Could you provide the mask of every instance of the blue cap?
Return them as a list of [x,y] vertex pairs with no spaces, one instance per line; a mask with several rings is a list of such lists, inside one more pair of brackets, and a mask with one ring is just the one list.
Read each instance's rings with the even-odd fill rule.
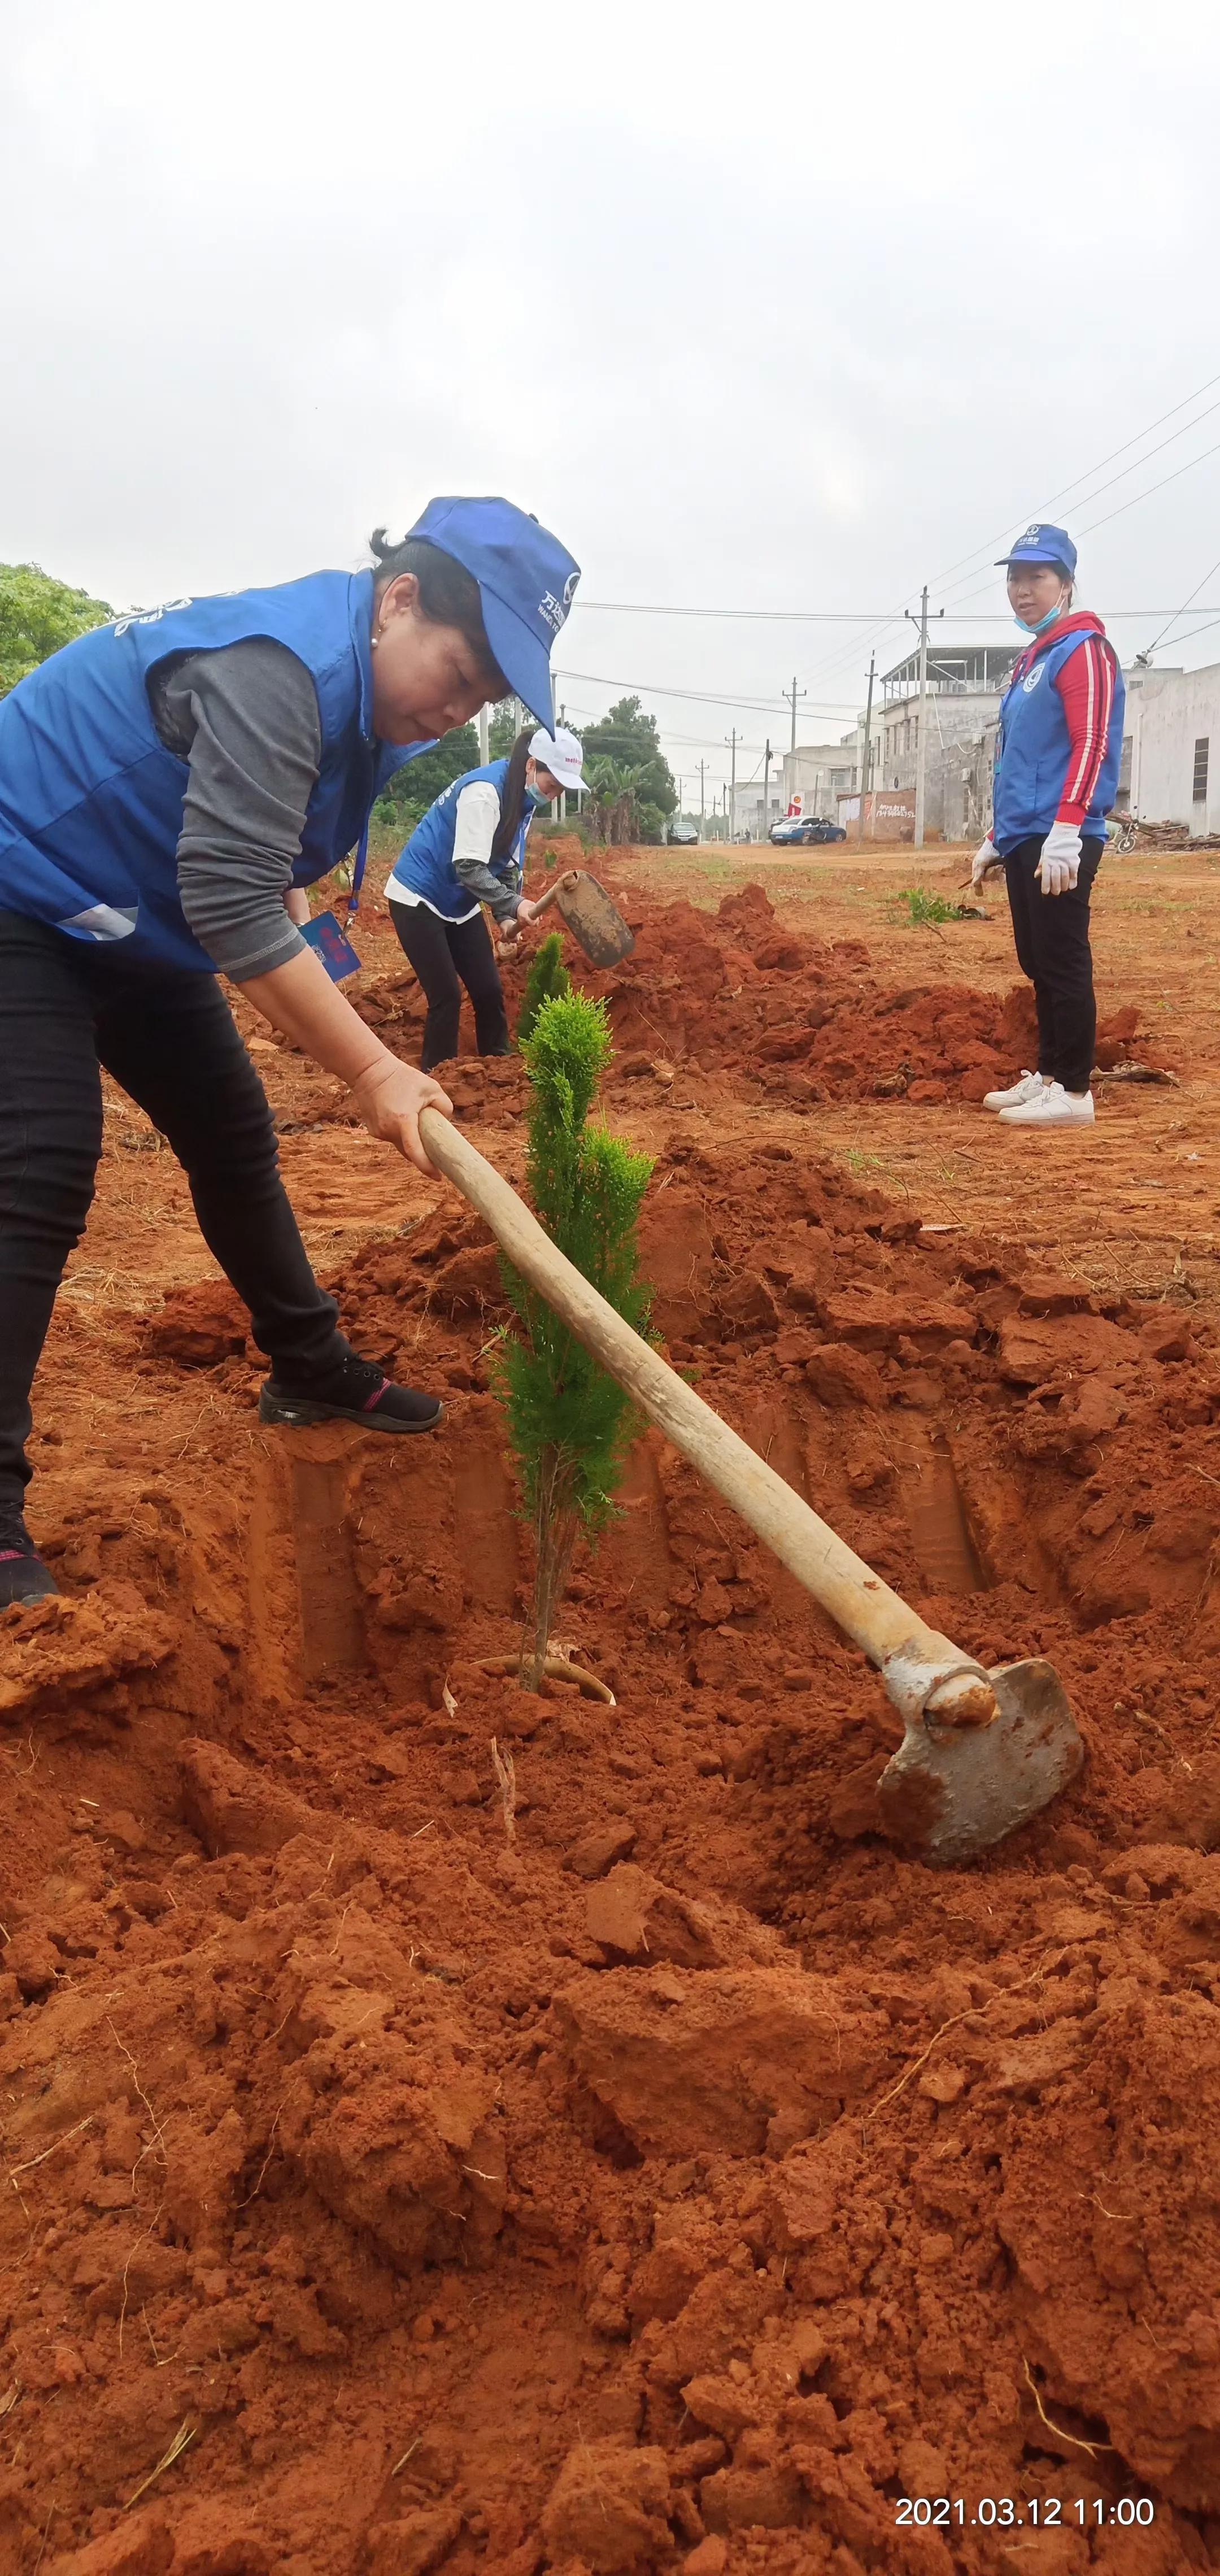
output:
[[489,647],[511,690],[551,733],[555,728],[550,663],[552,646],[569,613],[581,569],[567,551],[538,521],[501,497],[434,497],[408,535],[428,542],[458,561],[477,581]]
[[999,564],[1011,565],[1016,563],[1059,564],[1071,575],[1075,574],[1077,563],[1077,549],[1064,529],[1045,523],[1032,523],[1018,538],[1005,557],[998,559]]

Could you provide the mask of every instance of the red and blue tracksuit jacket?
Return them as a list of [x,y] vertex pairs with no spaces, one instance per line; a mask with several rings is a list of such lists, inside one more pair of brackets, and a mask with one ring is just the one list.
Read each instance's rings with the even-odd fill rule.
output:
[[1021,653],[1002,701],[994,787],[992,841],[1003,856],[1028,838],[1043,837],[1057,820],[1099,839],[1114,802],[1122,750],[1125,691],[1120,665],[1098,617],[1084,610],[1060,620]]

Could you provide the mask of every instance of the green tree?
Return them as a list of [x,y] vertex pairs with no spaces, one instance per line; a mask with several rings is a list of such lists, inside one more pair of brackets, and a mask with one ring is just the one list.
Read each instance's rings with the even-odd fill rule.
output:
[[640,791],[642,771],[607,757],[588,758],[587,752],[583,766],[590,796],[590,820],[599,839],[611,845],[621,845],[638,840],[641,828]]
[[[618,700],[606,717],[585,727],[583,739],[586,777],[590,775],[589,763],[610,763],[630,790],[633,808],[633,829],[641,837],[660,840],[666,819],[674,812],[678,801],[674,780],[660,747],[656,719],[643,713],[638,695]],[[630,833],[610,831],[604,837],[626,839]],[[658,813],[662,822],[653,822]]]
[[35,564],[0,564],[0,697],[8,692],[51,655],[79,635],[111,620],[115,613],[108,604],[53,578]]
[[410,832],[429,807],[451,782],[480,765],[478,734],[473,723],[450,731],[429,751],[409,762],[389,780],[374,810],[377,821]]
[[523,1044],[533,1033],[543,1000],[557,996],[567,996],[571,991],[571,979],[562,960],[562,938],[560,933],[551,933],[542,940],[529,966],[517,1029],[518,1044]]
[[489,725],[489,756],[495,760],[511,754],[519,730],[517,701],[510,697],[493,708]]
[[[610,1521],[635,1421],[630,1400],[544,1300],[506,1263],[503,1272],[518,1324],[503,1343],[496,1375],[536,1542],[532,1643],[522,1652],[521,1679],[534,1688],[542,1677],[551,1631],[580,1533],[594,1543]],[[528,1175],[536,1214],[554,1242],[638,1333],[648,1330],[650,1291],[638,1274],[637,1218],[653,1164],[586,1120],[612,1049],[604,1005],[576,992],[544,999],[523,1050],[530,1080]]]

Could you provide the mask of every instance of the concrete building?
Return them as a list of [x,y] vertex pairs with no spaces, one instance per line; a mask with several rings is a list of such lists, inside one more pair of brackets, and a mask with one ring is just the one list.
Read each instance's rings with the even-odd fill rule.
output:
[[761,774],[749,781],[738,780],[733,807],[737,838],[755,841],[766,840],[771,825],[787,814],[788,806],[782,775],[777,762],[773,762],[767,784],[766,813],[763,812],[763,783]]
[[853,792],[858,786],[859,749],[855,730],[834,743],[803,745],[783,755],[780,783],[783,795],[783,811],[790,812],[799,796],[803,815],[834,819],[840,794]]
[[1137,669],[1127,674],[1128,699],[1118,805],[1146,822],[1178,822],[1191,838],[1220,832],[1220,664],[1189,671]]
[[[1021,648],[1021,644],[938,646],[930,640],[924,709],[928,735],[925,768],[925,829],[949,839],[969,839],[977,828],[982,833],[990,810],[990,774],[980,783],[978,754],[990,731],[993,737],[1000,699]],[[919,657],[915,651],[881,677],[880,706],[873,717],[881,742],[881,770],[877,785],[891,791],[915,788],[920,720]]]

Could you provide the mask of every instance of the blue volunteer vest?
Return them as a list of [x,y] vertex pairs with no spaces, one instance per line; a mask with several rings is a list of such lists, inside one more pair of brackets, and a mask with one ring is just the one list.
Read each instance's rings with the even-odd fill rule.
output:
[[[1054,682],[1057,673],[1094,630],[1079,630],[1047,646],[1023,677],[1014,681],[1002,699],[994,783],[992,841],[1003,855],[1028,838],[1046,835],[1055,821],[1067,779],[1071,749],[1066,714]],[[1122,749],[1126,686],[1115,658],[1114,691],[1106,750],[1083,832],[1101,839],[1116,793]]]
[[[453,862],[458,798],[465,787],[477,782],[490,781],[502,801],[510,760],[503,758],[485,766],[476,767],[451,782],[423,816],[400,855],[385,889],[390,899],[397,890],[420,899],[443,920],[454,922],[469,918],[478,907],[456,873]],[[487,864],[511,892],[519,891],[524,867],[525,846],[535,810],[527,795],[519,828],[510,853]]]
[[322,741],[320,773],[310,797],[293,883],[306,886],[336,865],[360,839],[374,798],[394,772],[430,745],[398,747],[377,743],[373,733],[370,645],[374,574],[322,571],[285,585],[195,600],[121,618],[59,650],[0,703],[0,906],[90,942],[121,942],[123,959],[215,973],[213,962],[191,933],[178,899],[176,861],[188,768],[157,736],[148,694],[149,675],[169,656],[264,636],[285,645],[310,672],[317,692]]

